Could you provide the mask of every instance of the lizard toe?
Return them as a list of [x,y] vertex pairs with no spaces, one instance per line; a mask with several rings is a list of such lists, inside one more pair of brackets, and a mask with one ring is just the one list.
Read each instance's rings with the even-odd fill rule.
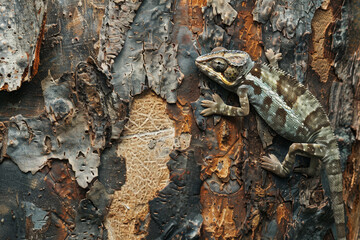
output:
[[212,110],[209,108],[205,109],[199,113],[201,114],[201,115],[206,117],[207,116],[211,116],[209,115],[213,114]]
[[214,102],[206,100],[204,100],[203,102],[202,100],[201,106],[204,107],[212,107],[216,104]]
[[269,156],[263,156],[261,159],[261,166],[262,168],[271,172],[279,176],[280,177],[286,177],[287,175],[283,168],[282,164],[281,163],[274,154],[269,154]]

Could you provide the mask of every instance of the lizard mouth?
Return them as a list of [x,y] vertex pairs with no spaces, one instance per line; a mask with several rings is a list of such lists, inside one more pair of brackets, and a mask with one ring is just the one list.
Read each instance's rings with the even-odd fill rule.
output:
[[215,78],[219,82],[221,82],[228,86],[232,86],[236,84],[236,81],[232,82],[228,81],[224,76],[222,72],[216,72],[213,68],[209,67],[208,66],[197,61],[195,63],[198,68],[206,75],[211,78]]

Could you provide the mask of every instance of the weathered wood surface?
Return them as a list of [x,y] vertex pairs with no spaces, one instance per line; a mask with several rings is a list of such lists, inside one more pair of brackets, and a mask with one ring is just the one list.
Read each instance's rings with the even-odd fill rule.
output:
[[[5,57],[0,62],[0,156],[0,239],[334,239],[332,232],[334,227],[326,180],[322,175],[312,178],[295,174],[285,179],[278,178],[260,168],[259,159],[264,154],[272,153],[283,159],[291,143],[274,134],[253,111],[246,118],[201,117],[201,100],[210,99],[212,93],[218,93],[230,105],[238,104],[237,97],[225,91],[197,71],[194,61],[196,57],[218,46],[247,51],[254,60],[266,61],[264,51],[270,48],[284,56],[279,65],[308,87],[326,109],[338,139],[344,173],[344,198],[347,216],[348,239],[358,239],[360,230],[360,168],[360,86],[359,75],[360,37],[359,1],[309,0],[294,1],[252,0],[237,1],[231,0],[177,0],[68,0],[26,1],[27,5],[14,5],[13,12],[26,7],[22,15],[7,17],[2,9],[10,8],[8,1],[0,0],[0,52]],[[19,44],[9,47],[3,42],[16,28]],[[32,32],[22,22],[35,16]],[[19,56],[26,52],[28,56],[26,63],[16,64]],[[307,164],[307,159],[298,159],[298,166]],[[8,49],[21,54],[11,56]],[[30,9],[38,14],[30,17]],[[22,39],[29,39],[26,45]],[[6,25],[9,19],[11,28]]]

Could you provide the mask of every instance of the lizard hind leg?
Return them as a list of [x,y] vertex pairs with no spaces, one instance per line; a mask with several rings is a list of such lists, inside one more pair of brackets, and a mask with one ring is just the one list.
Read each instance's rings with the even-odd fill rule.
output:
[[294,168],[294,172],[297,173],[304,174],[308,177],[313,177],[319,174],[320,167],[319,169],[320,163],[320,159],[317,157],[312,157],[311,156],[310,163],[309,167],[301,168]]
[[[325,146],[321,144],[313,143],[293,143],[290,147],[288,152],[282,164],[275,156],[271,154],[268,156],[263,156],[261,159],[261,167],[281,177],[285,177],[289,175],[293,168],[295,162],[295,158],[297,154],[319,159],[325,157]],[[316,163],[311,163],[310,168],[306,170],[310,172],[310,176],[313,171],[314,167],[316,167]]]

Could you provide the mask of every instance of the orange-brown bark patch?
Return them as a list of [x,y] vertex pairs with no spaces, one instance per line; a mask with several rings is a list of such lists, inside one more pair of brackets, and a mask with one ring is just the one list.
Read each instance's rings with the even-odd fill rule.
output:
[[1,92],[3,90],[7,90],[9,86],[8,83],[5,83],[1,89],[0,88]]
[[276,219],[278,226],[279,229],[281,233],[285,233],[286,231],[286,229],[292,218],[292,210],[290,204],[285,203],[281,203],[281,204],[277,206],[276,213]]
[[347,190],[344,190],[344,198],[347,214],[348,219],[347,226],[349,231],[348,234],[348,239],[358,239],[360,231],[360,214],[359,216],[360,208],[360,156],[360,141],[356,141],[356,142],[353,146],[352,150],[352,154],[349,156],[346,169],[343,175],[344,177],[344,188]]
[[239,133],[238,133],[240,122],[235,118],[222,118],[218,124],[214,127],[214,131],[216,135],[219,150],[224,151],[226,152],[230,150],[233,145],[239,137]]
[[224,180],[228,178],[229,176],[231,164],[231,159],[228,158],[230,157],[225,156],[223,157],[211,159],[212,160],[206,162],[210,165],[209,166],[205,172],[208,175],[212,175],[210,174],[214,173],[218,176],[217,177]]
[[[40,63],[40,51],[45,32],[45,26],[47,17],[47,13],[45,12],[44,14],[42,23],[40,33],[37,40],[35,51],[34,59],[32,64],[31,73],[31,77],[33,77],[37,74]],[[28,69],[27,67],[24,72],[26,72],[27,74]],[[22,75],[23,79],[21,80],[24,80],[24,74]],[[27,75],[26,73],[25,78]]]
[[313,50],[311,53],[312,60],[311,62],[311,66],[320,77],[320,82],[326,82],[329,76],[329,72],[332,66],[332,59],[329,59],[326,55],[326,46],[328,41],[331,41],[331,36],[329,36],[327,30],[333,24],[330,24],[334,21],[334,17],[332,12],[330,9],[326,10],[318,9],[315,13],[312,23],[312,29],[313,31],[312,36]]
[[242,8],[238,12],[238,20],[236,20],[235,25],[233,38],[239,39],[239,46],[238,48],[249,53],[253,60],[258,60],[262,53],[262,48],[260,44],[259,44],[262,40],[262,36],[261,25],[254,22],[252,14],[253,7],[253,3],[242,2]]
[[[61,210],[55,213],[59,218],[54,219],[58,231],[56,231],[57,239],[64,239],[68,234],[69,230],[75,226],[73,225],[76,215],[76,210],[73,206],[79,202],[80,200],[85,198],[85,192],[78,186],[73,173],[68,169],[71,169],[69,165],[64,162],[60,161],[50,161],[48,164],[49,170],[48,174],[45,176],[44,180],[50,192],[56,196],[60,200],[61,204]],[[42,170],[46,171],[47,167]]]
[[234,194],[222,196],[223,195],[216,194],[209,190],[205,182],[201,190],[201,199],[203,222],[202,234],[207,240],[206,236],[211,236],[217,239],[236,239],[241,236],[241,227],[245,220],[246,212],[244,205],[243,199],[244,201],[243,189]]
[[202,32],[203,28],[202,6],[203,7],[207,5],[207,1],[205,0],[181,0],[178,5],[178,14],[180,15],[178,21],[179,25],[186,26],[188,26],[193,33],[195,34],[199,34]]
[[196,130],[198,133],[198,129],[193,117],[192,109],[190,105],[186,104],[183,106],[178,103],[175,105],[169,104],[167,107],[167,111],[169,114],[171,119],[175,120],[174,125],[175,123],[175,136],[179,136],[183,133],[191,133],[193,134]]

